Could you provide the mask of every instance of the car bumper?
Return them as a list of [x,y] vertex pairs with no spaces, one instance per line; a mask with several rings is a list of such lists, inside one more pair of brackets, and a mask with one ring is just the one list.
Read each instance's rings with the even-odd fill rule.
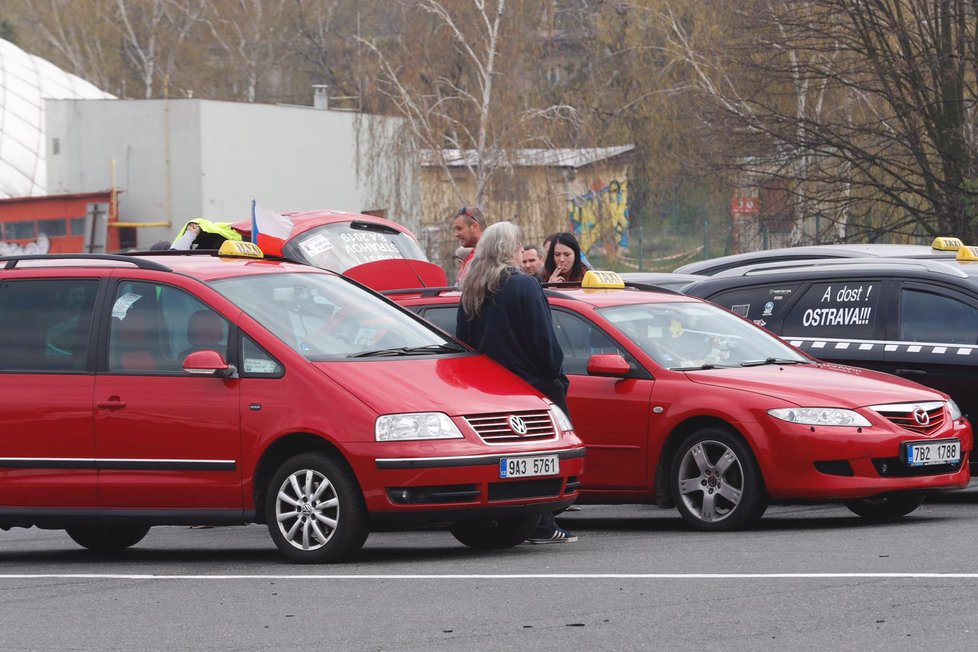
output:
[[[416,455],[406,456],[391,450],[392,455],[361,457],[361,464],[354,469],[360,479],[367,507],[374,522],[411,523],[430,523],[482,517],[500,517],[522,513],[538,513],[564,508],[576,499],[581,475],[584,469],[585,447],[578,445],[565,445],[551,449],[517,450],[486,453],[484,448],[473,454]],[[555,454],[558,458],[557,474],[509,479],[499,477],[501,458],[534,457]]]
[[[940,490],[964,488],[970,480],[970,459],[972,447],[972,433],[969,425],[954,424],[930,435],[870,428],[859,431],[853,428],[839,429],[788,426],[777,437],[766,440],[775,443],[758,456],[769,495],[774,500],[841,500],[856,499],[889,492]],[[909,467],[902,458],[904,443],[912,441],[936,440],[957,438],[961,441],[962,458],[959,464],[925,467]]]

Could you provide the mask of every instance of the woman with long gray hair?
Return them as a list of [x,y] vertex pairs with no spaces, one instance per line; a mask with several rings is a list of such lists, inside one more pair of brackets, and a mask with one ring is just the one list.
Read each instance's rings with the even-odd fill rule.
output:
[[[520,272],[516,266],[516,260],[522,249],[519,227],[509,222],[499,222],[488,227],[483,233],[461,285],[461,300],[457,315],[457,337],[519,376],[543,394],[567,414],[566,393],[568,382],[562,370],[563,355],[556,338],[549,305],[539,282],[534,278]],[[557,526],[551,514],[543,514],[539,528],[528,540],[532,543],[576,542],[576,536]]]

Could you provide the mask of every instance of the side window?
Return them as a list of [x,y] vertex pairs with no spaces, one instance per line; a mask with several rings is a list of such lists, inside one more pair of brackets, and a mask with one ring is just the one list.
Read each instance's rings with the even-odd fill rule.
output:
[[784,313],[783,307],[788,304],[795,294],[800,284],[794,283],[729,290],[713,296],[709,300],[730,310],[762,326],[781,318]]
[[166,285],[143,282],[123,281],[118,286],[112,303],[108,370],[115,372],[166,372],[181,373],[183,361],[191,352],[202,350],[215,350],[227,359],[229,323],[200,301],[186,292]]
[[445,332],[454,336],[455,334],[457,322],[457,307],[453,306],[447,306],[445,307],[434,307],[426,309],[422,314],[424,318]]
[[632,359],[626,352],[620,349],[608,335],[587,321],[573,314],[559,310],[552,310],[554,325],[558,340],[564,354],[564,370],[566,374],[587,375],[587,363],[592,354],[621,354],[632,364]]
[[242,366],[241,375],[247,377],[280,377],[284,371],[282,365],[248,336],[242,335]]
[[901,291],[900,314],[900,330],[899,339],[905,341],[978,345],[978,311],[972,306],[948,296],[922,290],[905,288]]
[[783,323],[782,336],[819,337],[846,339],[874,339],[877,333],[878,301],[883,285],[875,280],[855,280],[826,283],[816,283],[809,287],[787,315]]
[[87,368],[90,334],[98,283],[96,279],[61,279],[57,280],[30,280],[5,282],[0,287],[0,361],[0,369],[7,371],[82,371]]

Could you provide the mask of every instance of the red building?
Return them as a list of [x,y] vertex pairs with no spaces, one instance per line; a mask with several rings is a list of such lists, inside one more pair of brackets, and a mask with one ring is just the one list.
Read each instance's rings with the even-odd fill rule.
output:
[[131,245],[125,241],[134,240],[134,229],[118,228],[116,204],[113,191],[67,194],[0,199],[0,242],[15,247],[24,247],[46,238],[48,245],[46,253],[112,252]]

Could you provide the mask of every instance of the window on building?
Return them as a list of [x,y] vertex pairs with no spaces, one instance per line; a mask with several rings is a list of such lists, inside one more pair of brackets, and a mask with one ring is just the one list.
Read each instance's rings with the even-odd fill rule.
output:
[[70,225],[70,234],[73,236],[81,236],[85,234],[85,217],[73,217],[69,219]]
[[20,221],[16,222],[6,222],[5,239],[10,240],[16,240],[25,239],[32,240],[36,239],[36,223],[33,221]]
[[67,223],[65,219],[60,218],[58,219],[50,219],[38,221],[38,234],[50,237],[58,237],[67,235]]

